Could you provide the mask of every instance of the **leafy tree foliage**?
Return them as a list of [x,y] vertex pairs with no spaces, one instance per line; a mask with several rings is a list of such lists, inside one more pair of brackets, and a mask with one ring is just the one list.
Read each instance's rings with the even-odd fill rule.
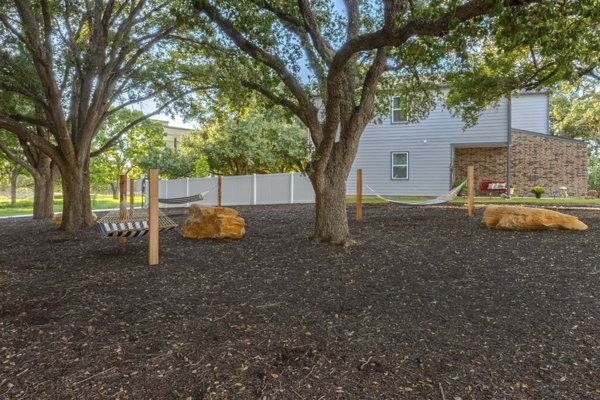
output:
[[[91,145],[105,119],[130,105],[151,98],[162,104],[152,115],[198,87],[190,87],[183,73],[173,73],[168,64],[173,48],[169,44],[170,38],[176,34],[181,16],[168,0],[106,0],[102,1],[11,0],[0,2],[0,98],[15,97],[19,104],[25,103],[27,107],[17,108],[6,102],[0,102],[0,127],[14,134],[22,141],[38,149],[50,158],[60,171],[64,195],[62,229],[78,229],[92,224],[89,182],[89,169]],[[97,143],[96,154],[109,148],[130,128],[148,116],[147,115],[128,125],[103,144]]]
[[[211,41],[189,35],[185,41],[202,47],[201,55],[212,54],[218,67],[221,90],[228,92],[231,98],[239,98],[240,85],[261,94],[272,103],[285,107],[297,116],[308,129],[315,149],[309,172],[316,196],[315,241],[345,244],[350,241],[345,204],[345,182],[356,154],[361,134],[379,110],[389,110],[389,97],[393,94],[401,97],[405,113],[414,121],[426,116],[447,87],[446,104],[469,123],[475,122],[477,112],[515,90],[549,85],[561,79],[575,79],[586,73],[592,73],[598,64],[598,8],[595,0],[564,2],[528,0],[491,0],[437,1],[385,0],[380,2],[344,0],[342,13],[332,0],[304,0],[285,2],[269,0],[192,0],[200,16],[197,22],[203,28],[210,27],[218,30]],[[303,72],[307,67],[310,71],[308,79]],[[197,49],[190,45],[189,54]]]
[[[138,178],[142,176],[142,171],[139,165],[140,159],[155,149],[162,149],[165,145],[164,139],[165,133],[162,124],[146,120],[133,127],[112,146],[92,159],[90,170],[92,185],[111,185],[114,199],[118,198],[118,179],[120,174],[125,174],[132,178]],[[101,144],[113,137],[131,122],[143,116],[142,112],[122,109],[106,120],[94,141]]]
[[252,106],[250,109],[246,108],[240,111],[223,114],[208,124],[202,129],[191,133],[181,144],[186,153],[205,156],[211,172],[226,175],[243,175],[255,173],[263,173],[297,171],[304,170],[308,155],[307,131],[305,127],[295,119],[287,120],[279,110],[275,109],[266,110]]
[[588,167],[588,187],[600,191],[600,87],[596,79],[588,79],[583,86],[573,88],[563,87],[563,91],[556,92],[551,98],[551,114],[552,130],[554,134],[565,137],[589,140]]
[[197,156],[185,154],[168,147],[164,147],[158,149],[154,148],[146,155],[142,156],[139,162],[140,168],[144,171],[155,168],[159,169],[160,178],[165,179],[175,179],[191,177],[195,176]]

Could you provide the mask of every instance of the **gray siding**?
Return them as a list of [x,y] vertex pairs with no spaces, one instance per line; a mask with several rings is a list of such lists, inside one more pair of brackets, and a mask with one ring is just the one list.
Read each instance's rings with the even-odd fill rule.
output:
[[[467,146],[487,144],[492,145],[503,145],[507,142],[508,106],[504,99],[498,107],[483,112],[476,127],[464,131],[462,119],[454,118],[440,105],[424,120],[416,124],[392,124],[389,119],[381,124],[369,124],[362,136],[357,155],[347,182],[347,194],[356,194],[356,168],[363,168],[363,182],[382,195],[412,195],[436,196],[447,192],[451,186],[452,156],[452,146]],[[409,152],[409,180],[391,180],[391,152]],[[365,187],[362,192],[369,196],[369,190]]]
[[511,110],[512,114],[511,119],[513,128],[547,134],[549,129],[549,96],[545,93],[532,93],[530,94],[524,94],[520,96],[514,96],[511,101]]

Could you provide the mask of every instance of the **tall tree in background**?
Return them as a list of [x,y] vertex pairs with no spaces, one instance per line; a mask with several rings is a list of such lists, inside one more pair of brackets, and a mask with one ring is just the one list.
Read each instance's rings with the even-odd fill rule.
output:
[[[12,171],[11,178],[11,204],[14,205],[16,201],[17,178],[22,171],[26,171],[32,176],[34,183],[33,214],[34,219],[52,218],[53,212],[54,188],[58,174],[57,169],[49,157],[37,148],[26,141],[19,138],[5,131],[0,130],[0,153],[4,154],[5,159],[9,164],[4,166]],[[37,129],[39,136],[47,136],[43,128],[39,127]]]
[[[309,130],[315,149],[310,175],[316,197],[315,241],[343,244],[350,241],[346,212],[345,183],[357,151],[360,136],[375,114],[378,99],[385,99],[385,93],[399,95],[412,120],[422,117],[435,105],[435,94],[441,94],[442,84],[451,89],[448,104],[458,108],[463,116],[472,118],[482,108],[517,89],[553,83],[555,78],[567,75],[563,70],[570,69],[572,54],[565,54],[566,63],[539,66],[539,55],[547,56],[546,51],[556,36],[554,31],[566,32],[562,25],[568,22],[577,28],[567,37],[573,42],[578,31],[597,25],[597,8],[592,0],[565,2],[522,0],[420,1],[398,0],[370,1],[344,0],[344,13],[338,12],[334,2],[322,0],[272,1],[192,0],[203,26],[209,21],[220,32],[210,44],[221,70],[231,75],[223,77],[223,88],[236,96],[240,85],[258,92],[273,103],[287,108],[301,120]],[[532,76],[526,77],[518,66],[512,67],[515,60],[532,66]],[[309,80],[303,78],[304,63],[312,72]],[[471,78],[476,75],[486,77],[481,81]],[[559,71],[547,76],[554,66]],[[543,37],[543,42],[535,43],[537,37]]]
[[181,77],[167,70],[164,61],[170,57],[170,49],[165,42],[175,30],[176,22],[168,0],[75,0],[71,1],[47,0],[11,0],[0,3],[0,97],[7,95],[14,96],[37,112],[33,115],[0,105],[0,127],[12,133],[29,146],[33,146],[49,157],[59,170],[62,180],[64,198],[62,228],[69,230],[82,228],[92,225],[89,178],[90,151],[93,140],[105,119],[127,106],[151,98],[162,101],[162,106],[155,111],[131,123],[103,144],[99,144],[96,153],[100,153],[110,147],[130,128],[150,115],[160,112],[162,108],[195,88],[184,88]]
[[[124,174],[134,178],[139,178],[142,173],[139,163],[142,157],[148,154],[154,149],[159,149],[165,146],[164,138],[165,134],[162,124],[147,120],[131,128],[124,136],[108,149],[92,158],[90,170],[93,185],[111,185],[114,200],[118,198],[118,183],[119,175]],[[104,144],[131,122],[143,116],[142,112],[123,109],[107,118],[95,139],[95,143]]]
[[[16,143],[10,143],[10,138],[5,138],[5,144],[0,149],[4,148],[6,151],[0,151],[0,182],[8,181],[10,186],[10,204],[12,208],[16,205],[17,195],[17,181],[19,176],[23,171],[23,165],[13,161],[15,158],[20,160],[19,153],[20,149]],[[4,135],[2,131],[0,131],[0,136]]]
[[203,129],[192,132],[182,143],[182,149],[185,153],[205,157],[207,161],[211,172],[226,175],[245,175],[255,173],[265,173],[299,171],[304,171],[308,157],[309,146],[306,128],[294,118],[290,120],[277,109],[266,110],[253,104],[249,108],[232,112],[220,114],[214,121],[207,123]]
[[578,87],[567,87],[563,86],[561,91],[556,91],[551,98],[550,111],[552,133],[563,137],[582,139],[589,141],[588,151],[588,186],[600,192],[600,87],[598,79],[590,78]]

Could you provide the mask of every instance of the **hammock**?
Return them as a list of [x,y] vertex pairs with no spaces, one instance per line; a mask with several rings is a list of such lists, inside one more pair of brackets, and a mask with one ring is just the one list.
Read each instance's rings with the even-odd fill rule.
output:
[[204,198],[212,189],[209,190],[198,194],[197,194],[189,196],[176,198],[159,198],[158,201],[159,203],[168,204],[184,204],[204,200]]
[[452,200],[457,197],[460,192],[462,188],[466,183],[466,180],[459,185],[446,194],[445,194],[434,199],[412,202],[406,202],[389,199],[382,196],[377,193],[371,188],[367,184],[366,186],[370,191],[374,193],[377,197],[385,201],[396,204],[407,206],[427,206],[443,204],[448,202]]
[[[141,237],[147,234],[149,230],[149,218],[147,209],[138,209],[134,210],[126,210],[124,219],[120,210],[115,210],[108,213],[97,221],[103,236],[110,237]],[[179,227],[176,223],[159,210],[159,231],[164,231],[173,229]]]

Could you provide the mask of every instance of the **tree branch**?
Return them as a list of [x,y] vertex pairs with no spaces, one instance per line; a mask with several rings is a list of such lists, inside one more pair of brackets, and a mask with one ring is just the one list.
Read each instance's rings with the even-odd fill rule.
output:
[[206,15],[211,20],[220,27],[224,34],[228,36],[241,50],[257,61],[272,69],[279,77],[298,101],[302,115],[303,121],[310,121],[312,126],[318,124],[318,119],[317,115],[318,111],[301,85],[298,81],[287,68],[284,62],[278,57],[269,53],[252,43],[247,39],[234,27],[232,23],[223,17],[216,8],[208,4],[207,0],[199,0],[196,6],[198,10]]
[[212,87],[197,87],[185,92],[178,96],[171,99],[158,108],[154,111],[148,114],[142,116],[132,121],[128,124],[116,134],[112,137],[103,145],[99,149],[95,150],[90,153],[91,157],[94,157],[102,153],[114,145],[125,133],[138,124],[155,115],[159,113],[171,104],[176,101],[191,93],[196,92],[202,90],[209,89]]

